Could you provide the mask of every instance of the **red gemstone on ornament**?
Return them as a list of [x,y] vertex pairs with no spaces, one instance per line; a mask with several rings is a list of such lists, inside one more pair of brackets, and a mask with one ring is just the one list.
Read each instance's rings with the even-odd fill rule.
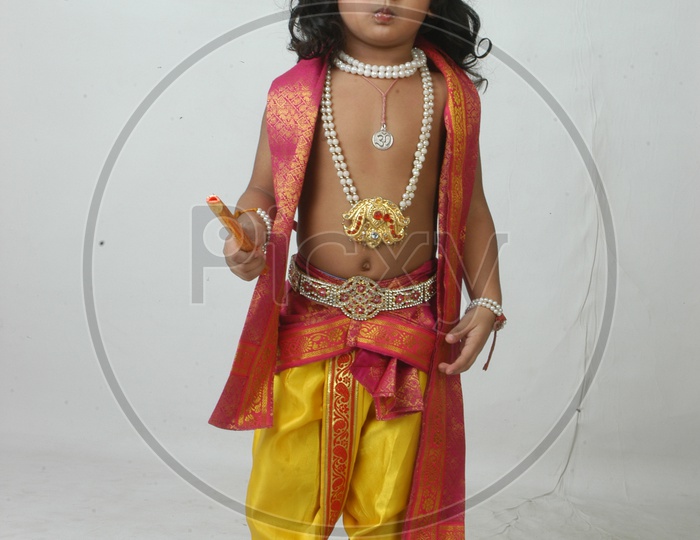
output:
[[378,210],[374,212],[373,216],[375,220],[381,220],[382,218],[382,212]]
[[390,215],[389,214],[385,214],[383,218],[385,222],[392,223],[393,221]]

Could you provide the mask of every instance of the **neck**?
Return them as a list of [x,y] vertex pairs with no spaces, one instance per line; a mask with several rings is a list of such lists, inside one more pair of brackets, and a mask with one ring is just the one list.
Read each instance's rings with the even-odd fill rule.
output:
[[378,48],[359,43],[346,43],[345,52],[352,57],[366,64],[389,65],[395,65],[411,61],[412,60],[411,51],[413,46],[412,44],[389,48]]

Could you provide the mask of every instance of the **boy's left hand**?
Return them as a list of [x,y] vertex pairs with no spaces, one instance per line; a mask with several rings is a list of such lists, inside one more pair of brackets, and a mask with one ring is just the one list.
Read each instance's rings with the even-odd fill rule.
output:
[[441,372],[450,375],[459,374],[469,369],[473,364],[486,343],[496,320],[496,316],[491,310],[481,307],[477,307],[468,311],[454,328],[445,336],[445,340],[451,344],[462,342],[462,349],[459,355],[452,364],[441,363],[437,366]]

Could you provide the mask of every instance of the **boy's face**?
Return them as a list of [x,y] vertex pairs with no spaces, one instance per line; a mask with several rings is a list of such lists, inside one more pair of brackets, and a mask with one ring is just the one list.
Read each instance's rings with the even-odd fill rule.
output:
[[386,0],[382,1],[352,0],[338,0],[338,7],[346,32],[346,40],[350,46],[353,41],[369,46],[384,48],[412,45],[430,6],[430,0]]

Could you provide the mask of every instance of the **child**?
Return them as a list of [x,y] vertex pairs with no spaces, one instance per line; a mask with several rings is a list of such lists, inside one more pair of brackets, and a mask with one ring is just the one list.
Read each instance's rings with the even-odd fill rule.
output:
[[[246,280],[258,279],[229,380],[209,423],[225,429],[255,429],[253,468],[247,494],[247,518],[253,538],[326,538],[341,514],[349,537],[456,539],[464,537],[464,434],[460,374],[470,368],[492,332],[503,325],[494,225],[483,194],[478,144],[480,104],[475,84],[483,81],[474,71],[479,18],[462,0],[301,1],[292,8],[290,28],[299,63],[271,85],[251,182],[237,203],[239,221],[258,247],[252,252],[241,251],[234,238],[227,239],[224,250],[231,272]],[[298,248],[285,281],[290,234],[296,226]],[[474,300],[460,317],[461,280]]]

